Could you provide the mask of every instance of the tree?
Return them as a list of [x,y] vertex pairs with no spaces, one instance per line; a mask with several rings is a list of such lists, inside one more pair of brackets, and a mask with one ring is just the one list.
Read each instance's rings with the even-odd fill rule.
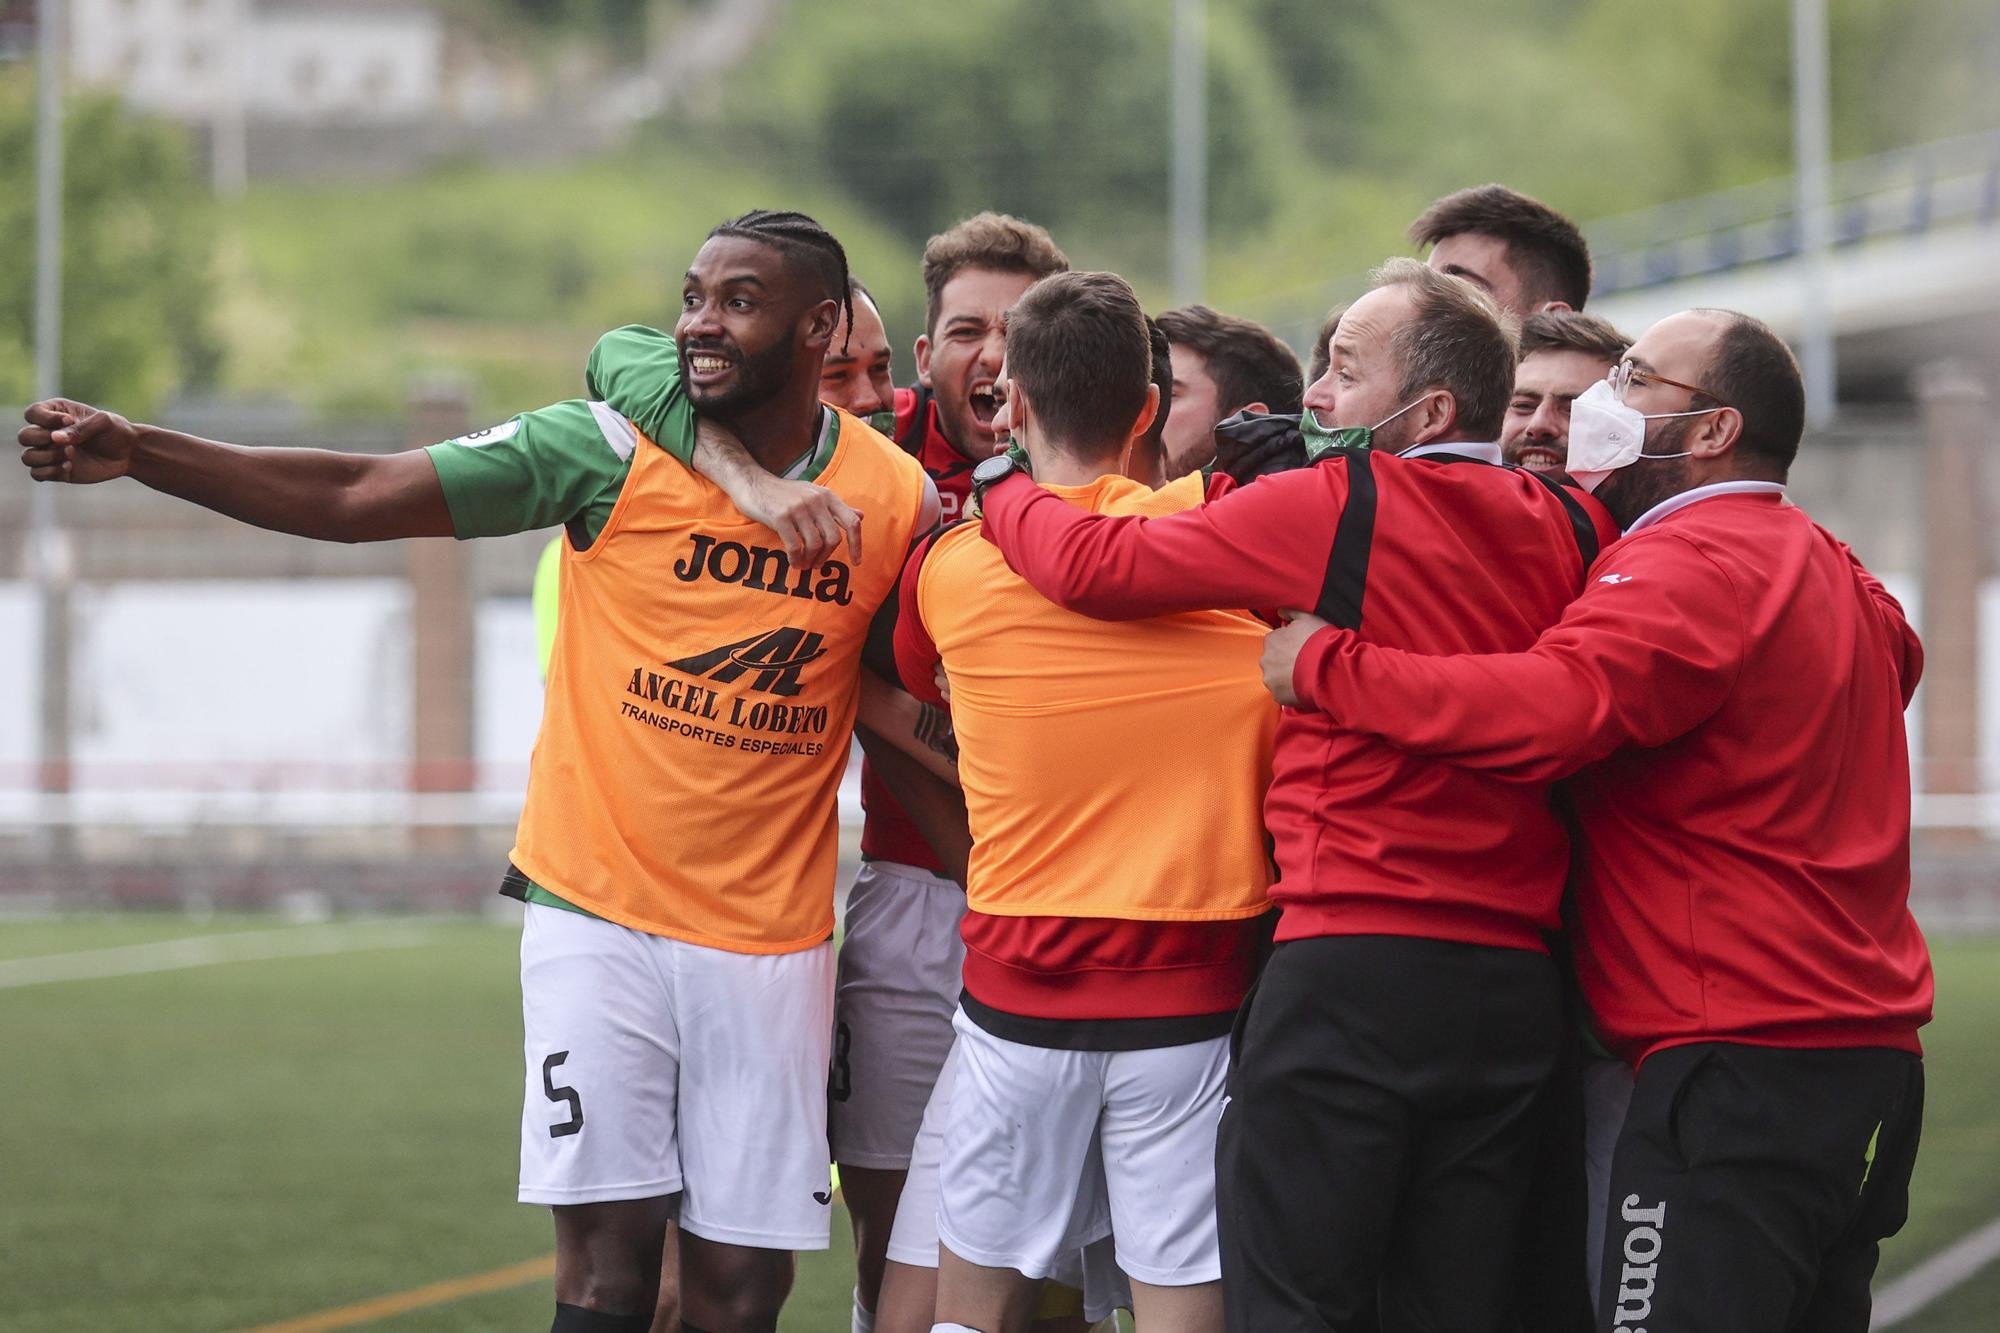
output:
[[[220,352],[210,326],[213,246],[205,192],[184,133],[172,126],[133,115],[105,96],[72,99],[65,111],[65,149],[61,387],[66,396],[111,404],[129,413],[147,414],[178,388],[212,381]],[[0,76],[0,401],[26,402],[33,394],[35,167],[32,79],[25,70]]]

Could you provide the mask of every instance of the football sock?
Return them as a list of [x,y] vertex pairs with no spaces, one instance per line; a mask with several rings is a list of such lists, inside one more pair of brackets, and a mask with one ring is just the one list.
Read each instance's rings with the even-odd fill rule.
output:
[[857,1287],[854,1293],[851,1322],[851,1333],[875,1333],[875,1315],[864,1307]]

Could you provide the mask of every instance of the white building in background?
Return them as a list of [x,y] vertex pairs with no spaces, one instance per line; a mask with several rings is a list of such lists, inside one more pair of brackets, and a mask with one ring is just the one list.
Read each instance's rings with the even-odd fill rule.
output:
[[116,87],[135,108],[208,124],[228,119],[304,124],[382,124],[419,120],[437,112],[445,71],[446,28],[437,13],[412,0],[71,0],[69,30],[71,72],[79,83]]

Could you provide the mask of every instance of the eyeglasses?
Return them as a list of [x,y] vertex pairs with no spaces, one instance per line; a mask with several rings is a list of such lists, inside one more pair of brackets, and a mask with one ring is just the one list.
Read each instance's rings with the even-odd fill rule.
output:
[[1606,375],[1616,400],[1623,405],[1628,389],[1633,386],[1662,385],[1677,388],[1722,403],[1721,398],[1700,387],[1638,369],[1628,361],[1621,361]]

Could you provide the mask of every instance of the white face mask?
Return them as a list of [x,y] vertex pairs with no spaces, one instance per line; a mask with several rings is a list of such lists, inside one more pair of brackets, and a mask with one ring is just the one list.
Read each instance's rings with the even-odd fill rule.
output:
[[1693,451],[1668,454],[1644,454],[1646,420],[1706,415],[1723,409],[1717,408],[1645,415],[1620,401],[1609,380],[1596,382],[1572,401],[1565,471],[1587,491],[1594,491],[1610,473],[1642,460],[1669,459],[1689,456]]

